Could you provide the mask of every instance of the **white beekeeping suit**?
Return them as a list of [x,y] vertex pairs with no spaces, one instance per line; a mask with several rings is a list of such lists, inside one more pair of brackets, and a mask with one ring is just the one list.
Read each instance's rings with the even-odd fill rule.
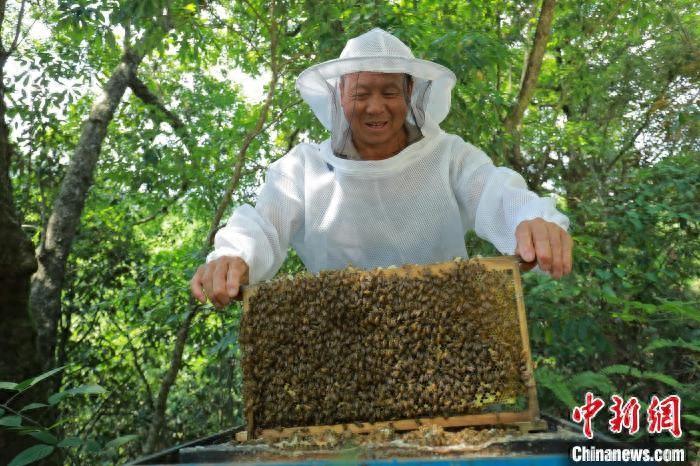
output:
[[[409,48],[395,37],[378,28],[349,41],[338,59],[312,66],[299,75],[296,87],[324,126],[331,131],[331,138],[319,144],[301,144],[270,166],[255,207],[244,205],[236,209],[226,225],[215,236],[215,249],[207,258],[208,262],[223,256],[238,256],[248,264],[250,284],[273,277],[281,265],[291,243],[310,272],[343,268],[349,265],[365,268],[412,263],[433,263],[467,256],[464,234],[473,228],[480,237],[492,242],[503,254],[512,254],[516,248],[515,229],[519,222],[539,217],[568,229],[568,219],[555,209],[553,198],[540,198],[528,190],[523,177],[508,168],[495,167],[486,154],[457,136],[443,132],[438,125],[448,114],[455,75],[442,65],[414,58]],[[407,124],[420,130],[420,137],[397,154],[383,160],[355,160],[339,153],[348,145],[349,124],[340,105],[339,82],[341,76],[361,71],[411,74],[413,86]]]

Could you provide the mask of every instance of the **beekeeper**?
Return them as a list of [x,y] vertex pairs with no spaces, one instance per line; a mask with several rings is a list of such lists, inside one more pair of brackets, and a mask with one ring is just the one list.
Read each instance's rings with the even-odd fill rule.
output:
[[528,190],[523,177],[508,168],[496,167],[485,153],[457,136],[443,132],[438,125],[448,114],[455,75],[442,65],[415,58],[409,48],[397,38],[378,28],[348,41],[339,58],[310,67],[299,75],[296,85],[303,98],[332,136],[320,144],[301,143],[269,167],[255,207],[241,205],[215,237],[215,248],[191,280],[192,295],[203,303],[209,298],[215,306],[223,306],[239,294],[239,285],[272,278],[281,266],[291,243],[310,272],[352,266],[366,268],[413,263],[433,263],[467,256],[464,237],[470,229],[505,254],[517,253],[526,261],[536,260],[540,268],[558,279],[572,270],[572,241],[567,231],[568,219],[556,209],[552,198],[541,198]]

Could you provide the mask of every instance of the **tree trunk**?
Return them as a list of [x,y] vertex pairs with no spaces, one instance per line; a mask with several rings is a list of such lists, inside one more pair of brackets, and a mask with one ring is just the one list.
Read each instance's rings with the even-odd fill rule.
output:
[[503,122],[505,130],[510,140],[507,145],[506,156],[514,170],[522,173],[525,167],[525,163],[522,157],[520,149],[520,128],[525,110],[529,104],[536,88],[544,54],[550,34],[556,0],[543,0],[533,43],[525,64],[518,96]]
[[33,344],[35,335],[28,309],[28,298],[30,277],[37,267],[33,244],[23,231],[15,208],[9,174],[13,148],[9,140],[9,130],[5,120],[6,108],[4,100],[4,69],[5,58],[0,58],[0,236],[2,240],[0,244],[0,322],[0,380],[17,381],[37,374],[39,368],[34,358]]
[[[0,239],[0,318],[0,380],[17,382],[39,374],[40,370],[34,347],[36,333],[28,309],[30,279],[37,267],[33,244],[23,231],[14,203],[12,186],[9,173],[14,149],[9,139],[9,130],[6,120],[6,114],[4,78],[4,67],[12,49],[7,52],[0,43]],[[31,438],[2,430],[0,434],[0,464],[8,464],[15,455],[35,442]],[[0,403],[4,403],[12,392],[0,392]],[[4,17],[4,5],[0,5],[1,12]]]
[[103,88],[103,92],[93,104],[88,118],[83,125],[81,136],[72,158],[67,172],[63,180],[45,229],[44,239],[37,251],[38,269],[32,278],[30,298],[30,305],[37,327],[37,351],[44,368],[53,366],[57,325],[60,317],[61,297],[67,260],[80,220],[89,189],[93,183],[95,168],[109,124],[130,80],[144,55],[126,52]]

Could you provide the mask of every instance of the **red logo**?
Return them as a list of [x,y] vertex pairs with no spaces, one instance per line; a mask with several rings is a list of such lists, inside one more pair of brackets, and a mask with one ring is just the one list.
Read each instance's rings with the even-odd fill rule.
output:
[[677,395],[670,395],[660,401],[656,395],[653,395],[647,411],[648,433],[660,433],[664,431],[670,432],[675,438],[679,438],[682,434],[680,414],[681,406],[681,398]]
[[[653,395],[646,412],[647,416],[647,433],[656,434],[667,431],[676,438],[682,437],[681,421],[681,398],[677,395],[669,395],[661,401],[657,396]],[[609,432],[620,433],[626,429],[629,435],[633,435],[639,431],[641,406],[638,399],[633,396],[626,401],[618,395],[611,395],[612,404],[609,409],[612,413],[612,418],[608,421]],[[605,405],[604,401],[588,391],[585,396],[585,401],[583,405],[574,407],[571,417],[574,422],[583,423],[582,430],[584,435],[589,439],[593,438],[592,421]]]
[[574,407],[572,414],[572,418],[575,422],[579,423],[583,421],[583,432],[586,437],[590,439],[593,439],[592,426],[592,420],[605,405],[605,402],[601,399],[594,396],[591,392],[587,392],[585,396],[585,405]]
[[639,431],[639,419],[640,405],[638,399],[632,396],[625,404],[623,398],[614,394],[611,398],[614,404],[609,408],[613,415],[609,422],[609,430],[614,433],[621,433],[623,428],[627,429],[628,433],[632,435]]

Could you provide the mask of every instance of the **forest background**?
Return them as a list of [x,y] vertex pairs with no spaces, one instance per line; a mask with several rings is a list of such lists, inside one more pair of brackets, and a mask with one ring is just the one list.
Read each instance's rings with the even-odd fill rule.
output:
[[[697,3],[689,0],[643,1],[603,0],[348,1],[168,0],[1,0],[0,5],[0,391],[0,463],[39,460],[55,464],[109,464],[237,425],[242,420],[241,379],[237,338],[239,305],[220,311],[191,302],[187,282],[210,248],[213,235],[237,204],[253,203],[267,166],[302,141],[321,141],[328,136],[293,87],[298,73],[311,64],[337,57],[347,40],[376,26],[390,31],[407,43],[417,56],[444,64],[458,75],[450,115],[441,127],[484,149],[498,163],[523,173],[533,191],[554,195],[570,219],[575,245],[574,273],[559,282],[538,274],[525,275],[525,294],[542,411],[565,418],[588,389],[600,396],[637,396],[645,408],[651,394],[680,393],[683,403],[684,446],[697,450],[700,431],[700,335],[698,105],[700,61]],[[469,254],[496,255],[493,247],[468,234]],[[280,273],[295,273],[303,267],[293,252]]]

